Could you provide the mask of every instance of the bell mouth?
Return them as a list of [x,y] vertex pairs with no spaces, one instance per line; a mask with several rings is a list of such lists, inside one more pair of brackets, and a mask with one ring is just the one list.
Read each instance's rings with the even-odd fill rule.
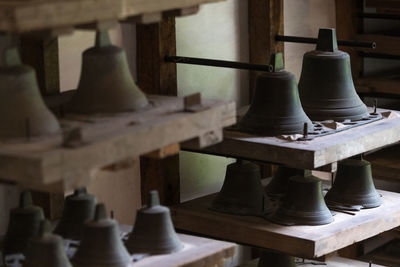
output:
[[323,225],[331,223],[334,221],[332,214],[328,209],[325,211],[302,211],[290,210],[283,207],[279,207],[276,213],[266,219],[272,222],[277,224],[289,226],[294,225]]

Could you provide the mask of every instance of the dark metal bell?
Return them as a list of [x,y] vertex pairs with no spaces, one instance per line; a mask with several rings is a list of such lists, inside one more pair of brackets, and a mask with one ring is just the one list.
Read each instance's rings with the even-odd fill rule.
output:
[[77,91],[67,107],[70,112],[85,114],[96,113],[114,113],[132,111],[142,109],[148,105],[148,101],[145,95],[136,85],[130,72],[127,61],[125,52],[122,48],[111,45],[108,32],[105,31],[96,33],[96,46],[83,52],[81,77]]
[[44,220],[44,216],[42,208],[32,204],[32,199],[31,195],[29,191],[25,191],[21,193],[19,207],[12,209],[10,213],[10,217],[8,227],[4,241],[4,251],[3,251],[5,255],[17,253],[24,253],[28,245],[30,239],[37,236],[39,234],[40,224],[41,221]]
[[311,175],[306,176],[295,176],[290,178],[288,186],[288,190],[283,202],[274,215],[269,218],[272,222],[285,225],[322,225],[331,223],[333,220],[332,214],[326,206],[322,192],[321,184],[321,180]]
[[285,167],[283,166],[279,166],[276,172],[273,176],[272,179],[265,188],[265,190],[268,196],[273,197],[281,197],[285,196],[288,188],[289,179],[294,176],[303,174],[304,170],[297,169]]
[[372,208],[380,206],[382,202],[379,194],[376,190],[374,184],[371,171],[371,165],[368,161],[352,159],[347,159],[340,162],[339,163],[336,177],[333,185],[325,197],[326,202],[330,205],[338,205],[351,206],[358,205],[364,208]]
[[274,67],[274,71],[269,73],[267,72],[260,74],[257,78],[255,92],[250,108],[243,118],[238,123],[238,128],[242,131],[253,134],[257,134],[271,136],[303,133],[305,123],[307,123],[309,131],[313,130],[313,124],[304,112],[300,100],[296,80],[294,75],[284,70],[283,58],[281,53],[271,55],[271,63]]
[[261,183],[261,174],[259,166],[253,163],[246,161],[238,161],[227,166],[225,178],[221,191],[217,195],[212,202],[210,209],[219,212],[240,215],[262,215],[269,212],[272,208],[272,205],[265,192]]
[[183,249],[183,245],[179,239],[174,229],[170,214],[170,209],[159,204],[159,197],[157,191],[151,191],[149,194],[149,201],[148,205],[138,210],[135,224],[133,230],[130,234],[128,241],[126,243],[127,250],[131,253],[162,254],[164,254],[176,252]]
[[54,232],[58,234],[67,239],[80,240],[82,235],[84,223],[85,222],[94,218],[95,213],[96,199],[93,195],[87,194],[86,189],[84,188],[82,189],[75,190],[74,194],[67,196],[65,200],[65,203],[62,217],[56,228]]
[[35,71],[32,67],[22,64],[17,48],[10,48],[5,50],[3,57],[3,62],[0,68],[0,115],[0,139],[21,138],[28,138],[54,134],[60,131],[60,126],[56,118],[49,110],[44,103],[38,87]]
[[95,219],[85,223],[82,239],[79,247],[75,255],[73,256],[72,261],[74,267],[93,267],[97,266],[108,267],[127,267],[132,259],[124,246],[120,237],[119,228],[117,223],[115,220],[107,218],[104,204],[97,204],[96,208]]
[[348,54],[338,49],[335,29],[320,29],[318,39],[316,50],[305,53],[303,60],[302,70],[299,85],[300,97],[304,110],[311,119],[315,121],[332,120],[339,121],[343,121],[347,119],[354,120],[358,120],[368,116],[367,108],[357,94],[353,83],[350,64],[350,58]]
[[23,267],[72,267],[72,266],[68,259],[64,249],[64,244],[63,240],[60,236],[51,234],[51,227],[48,221],[44,220],[41,223],[39,236],[31,239],[25,255],[26,257]]
[[287,254],[282,254],[277,252],[267,251],[263,250],[261,254],[259,262],[257,267],[294,267],[296,266],[295,259],[293,256],[285,255]]

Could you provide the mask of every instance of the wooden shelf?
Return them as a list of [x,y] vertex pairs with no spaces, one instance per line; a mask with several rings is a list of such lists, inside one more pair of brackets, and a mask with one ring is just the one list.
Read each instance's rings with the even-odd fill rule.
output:
[[396,75],[387,75],[364,77],[357,78],[355,81],[355,85],[357,92],[362,93],[375,93],[400,95],[400,75]]
[[[63,134],[40,139],[15,143],[0,143],[0,177],[6,180],[13,181],[32,188],[46,189],[46,186],[59,182],[63,182],[63,191],[84,186],[90,182],[91,175],[97,170],[112,164],[141,156],[181,142],[187,141],[199,148],[220,142],[222,138],[222,128],[234,124],[236,120],[235,103],[210,100],[203,100],[201,104],[190,108],[191,110],[185,110],[185,98],[161,96],[148,96],[152,107],[143,111],[110,116],[96,116],[66,115],[61,121],[63,129]],[[74,132],[79,138],[70,140],[65,144],[63,137],[69,132]]]
[[209,209],[211,202],[215,195],[204,197],[175,206],[171,208],[173,221],[176,228],[179,229],[212,237],[266,249],[270,249],[302,258],[317,258],[338,250],[354,243],[371,237],[399,226],[400,222],[400,194],[384,191],[379,191],[382,196],[383,204],[378,208],[361,210],[355,216],[342,213],[337,213],[334,217],[334,222],[328,225],[316,226],[283,226],[271,223],[261,218],[246,216],[238,216],[214,212]]
[[[350,267],[348,266],[355,267],[365,267],[367,266],[365,262],[349,259],[337,256],[334,256],[325,261],[326,265],[323,266],[330,267]],[[260,260],[256,259],[248,263],[241,265],[237,267],[257,267],[258,261]],[[303,263],[299,266],[306,267],[314,267],[317,265],[313,264],[303,264]],[[384,266],[380,265],[373,264],[372,267],[382,267]]]
[[356,155],[400,141],[400,118],[394,119],[385,119],[330,135],[316,138],[310,141],[288,141],[274,137],[268,137],[256,136],[232,131],[224,130],[224,141],[216,145],[200,150],[184,144],[183,148],[194,151],[232,157],[236,157],[285,165],[297,168],[306,169],[316,169]]
[[181,234],[177,234],[185,247],[182,251],[176,253],[165,255],[147,257],[133,264],[132,267],[152,267],[156,266],[171,267],[184,267],[207,266],[223,266],[223,261],[234,256],[237,245],[233,243],[220,241],[199,237]]
[[391,147],[385,148],[376,152],[366,155],[365,159],[371,162],[372,172],[374,179],[380,179],[398,182],[400,179],[400,146],[396,145]]
[[205,3],[224,1],[225,0],[165,0],[161,1],[157,0],[22,0],[16,1],[0,0],[0,31],[15,32],[20,32],[39,31],[52,29],[53,30],[70,29],[77,25],[90,24],[97,24],[96,27],[101,28],[110,26],[110,21],[118,21],[132,16],[139,17],[138,21],[147,23],[154,22],[161,20],[163,12],[173,16],[188,15],[198,11],[198,6]]

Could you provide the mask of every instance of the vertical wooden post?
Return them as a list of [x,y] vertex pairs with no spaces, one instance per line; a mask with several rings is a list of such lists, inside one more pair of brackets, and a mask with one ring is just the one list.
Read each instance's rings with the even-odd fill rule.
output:
[[[58,45],[58,38],[46,38],[42,39],[34,37],[22,37],[20,44],[22,60],[26,64],[35,68],[40,89],[43,95],[57,94],[60,90],[59,79],[59,68]],[[32,196],[35,204],[43,207],[46,217],[52,220],[60,218],[62,214],[64,202],[64,195],[61,193],[44,193],[33,191]]]
[[[278,52],[284,52],[284,46],[283,42],[276,42],[274,37],[278,34],[283,34],[284,30],[283,0],[248,0],[249,36],[250,62],[257,64],[269,64],[270,54]],[[252,100],[256,77],[258,73],[253,70],[250,74],[250,98]]]
[[[349,40],[353,39],[355,35],[363,32],[362,18],[357,15],[362,12],[363,8],[363,0],[335,0],[336,8],[336,23],[337,37],[338,39]],[[363,58],[359,56],[357,52],[353,49],[348,47],[340,47],[340,49],[350,54],[351,59],[352,75],[355,82],[363,73],[363,66],[364,62]]]
[[[138,85],[145,93],[150,94],[168,95],[177,96],[177,74],[176,65],[164,62],[165,55],[176,55],[176,43],[175,18],[171,17],[156,24],[146,25],[137,25],[137,53]],[[147,193],[151,190],[158,190],[160,197],[161,203],[165,205],[170,205],[179,203],[180,199],[179,160],[179,156],[177,155],[162,159],[153,159],[141,157],[141,178],[142,200],[144,204],[147,199]]]

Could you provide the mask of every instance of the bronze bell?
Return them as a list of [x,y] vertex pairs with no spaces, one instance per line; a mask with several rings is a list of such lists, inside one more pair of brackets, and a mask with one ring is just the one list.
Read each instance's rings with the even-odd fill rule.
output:
[[217,195],[212,202],[210,209],[218,212],[241,215],[262,215],[271,211],[272,205],[265,192],[261,183],[261,174],[259,166],[253,163],[246,161],[238,161],[227,166],[225,178],[221,191]]
[[265,188],[265,191],[269,197],[281,197],[285,196],[287,191],[289,180],[292,176],[300,175],[305,172],[302,170],[287,167],[281,166],[279,166],[276,172],[273,176],[272,179]]
[[74,194],[67,196],[65,200],[65,203],[62,217],[56,228],[54,232],[60,235],[64,238],[68,239],[79,240],[81,239],[84,223],[86,221],[94,219],[95,212],[96,198],[92,195],[88,194],[85,188],[74,190]]
[[104,204],[97,204],[95,216],[94,220],[86,222],[84,227],[82,239],[79,247],[75,255],[73,256],[72,261],[74,267],[92,267],[96,266],[109,267],[127,267],[132,259],[124,246],[120,237],[119,228],[117,222],[114,220],[107,218]]
[[60,132],[60,126],[56,118],[45,105],[40,93],[37,82],[35,71],[32,67],[22,64],[17,48],[10,48],[5,50],[3,57],[3,63],[0,69],[0,114],[3,114],[0,118],[0,139],[23,138],[37,137],[41,136],[54,134]]
[[263,250],[260,257],[257,267],[296,267],[295,258],[286,254],[281,254],[281,253]]
[[136,85],[130,72],[127,61],[125,52],[122,48],[112,45],[109,38],[108,32],[103,31],[96,33],[96,46],[83,52],[82,63],[82,70],[79,85],[76,93],[72,98],[67,108],[70,112],[83,114],[100,113],[114,113],[132,111],[142,109],[148,105],[148,101],[145,95]]
[[338,121],[351,120],[358,120],[369,115],[366,107],[357,94],[353,83],[350,62],[350,58],[348,54],[338,49],[335,29],[320,29],[318,39],[316,50],[305,53],[303,60],[302,70],[299,85],[300,97],[304,110],[311,119],[315,121],[332,120]]
[[244,117],[239,121],[237,126],[241,131],[253,134],[257,134],[271,136],[303,133],[305,123],[307,123],[308,131],[312,131],[314,126],[303,110],[300,100],[295,76],[284,70],[283,58],[281,53],[271,55],[271,64],[273,67],[273,72],[267,72],[260,74],[257,78],[255,92],[251,105]]
[[361,206],[364,208],[372,208],[380,206],[382,202],[379,194],[376,190],[374,184],[371,171],[371,165],[368,161],[352,159],[347,159],[340,162],[339,163],[336,177],[333,186],[325,196],[325,200],[328,205],[337,206]]
[[169,208],[160,205],[158,193],[157,191],[151,191],[149,194],[149,201],[148,205],[138,210],[135,224],[133,230],[130,234],[126,246],[130,253],[162,254],[172,253],[183,249],[183,245],[179,239],[174,229],[170,214]]
[[274,215],[269,218],[272,222],[285,225],[322,225],[331,223],[333,220],[332,214],[326,206],[322,192],[321,184],[321,180],[315,177],[311,175],[299,176],[295,176],[290,178],[288,186],[288,190],[283,202]]
[[44,220],[44,216],[42,208],[37,206],[33,206],[31,195],[29,191],[25,191],[21,193],[19,207],[12,209],[10,213],[10,217],[8,227],[4,241],[4,251],[3,251],[5,255],[17,253],[23,253],[27,247],[28,243],[31,238],[35,237],[39,234],[40,224],[41,221]]
[[64,249],[64,244],[63,240],[60,236],[51,234],[51,228],[50,223],[46,220],[42,220],[40,227],[40,233],[38,237],[33,238],[30,242],[25,255],[26,257],[23,267],[72,267],[72,266],[68,259]]

